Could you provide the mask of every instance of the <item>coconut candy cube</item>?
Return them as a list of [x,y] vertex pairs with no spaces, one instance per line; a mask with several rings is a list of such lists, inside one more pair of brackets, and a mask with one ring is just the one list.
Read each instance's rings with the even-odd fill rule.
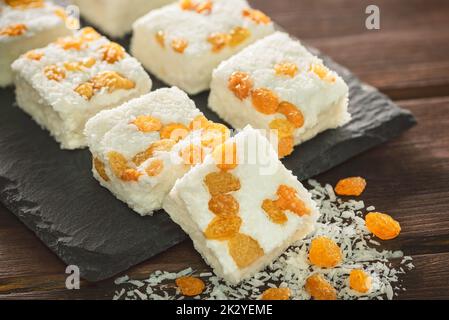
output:
[[336,73],[325,66],[322,60],[310,53],[299,41],[292,39],[285,33],[278,32],[265,38],[250,46],[221,64],[214,70],[209,99],[209,107],[223,119],[236,129],[244,128],[248,124],[269,133],[271,131],[277,132],[279,154],[281,158],[292,153],[295,146],[314,137],[325,130],[337,128],[347,123],[352,118],[348,112],[348,87],[342,78]]
[[32,49],[45,46],[59,37],[69,35],[72,31],[68,28],[70,21],[65,12],[64,8],[56,5],[49,1],[37,0],[0,0],[0,87],[5,87],[11,85],[13,81],[11,65],[20,55]]
[[53,137],[60,143],[63,149],[74,149],[86,147],[87,143],[83,132],[87,120],[102,110],[116,107],[131,99],[141,96],[151,90],[152,82],[140,63],[134,58],[127,54],[121,46],[100,35],[92,28],[88,27],[79,31],[72,36],[61,38],[44,48],[32,50],[23,55],[12,64],[18,106],[31,116],[39,125],[48,130]]
[[178,181],[164,202],[164,208],[170,216],[192,239],[195,247],[218,276],[232,284],[236,284],[260,271],[283,253],[291,244],[304,238],[313,231],[319,214],[317,207],[309,193],[292,173],[285,168],[278,158],[275,150],[266,138],[257,130],[247,127],[243,131],[216,148],[213,153],[207,156],[204,162],[194,168]]
[[222,61],[230,57],[258,39],[274,32],[273,24],[268,16],[257,10],[251,8],[246,0],[182,0],[178,2],[153,11],[136,21],[133,27],[134,31],[131,47],[132,54],[153,74],[170,85],[176,85],[190,94],[196,94],[209,88],[212,71]]
[[115,109],[101,112],[89,121],[86,126],[86,134],[90,150],[93,157],[93,174],[100,184],[111,191],[116,197],[126,203],[134,210],[141,215],[151,215],[157,210],[161,209],[163,200],[174,185],[175,181],[189,171],[191,167],[201,163],[206,155],[217,145],[229,138],[230,132],[226,126],[208,121],[196,107],[193,101],[180,89],[173,87],[158,90],[131,101]]

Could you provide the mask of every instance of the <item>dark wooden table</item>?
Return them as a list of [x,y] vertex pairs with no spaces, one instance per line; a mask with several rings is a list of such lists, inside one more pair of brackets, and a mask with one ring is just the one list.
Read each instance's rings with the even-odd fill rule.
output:
[[[399,299],[449,299],[449,21],[449,0],[377,0],[373,1],[357,0],[253,0],[251,4],[267,13],[290,33],[317,47],[340,63],[348,67],[363,80],[378,88],[396,101],[401,106],[413,111],[419,122],[418,126],[395,140],[364,154],[316,178],[323,183],[335,183],[341,177],[360,175],[368,179],[368,188],[362,198],[370,205],[375,205],[378,210],[390,213],[402,223],[403,231],[398,239],[388,243],[389,248],[402,250],[407,254],[413,256],[416,269],[405,276],[404,281],[407,291],[400,294]],[[111,280],[95,284],[82,283],[82,290],[70,291],[65,289],[65,265],[8,211],[0,205],[0,299],[34,298],[51,299],[111,299],[116,288]],[[178,271],[190,266],[199,270],[208,269],[194,250],[192,243],[188,241],[129,271],[131,277],[144,278],[154,270]],[[365,28],[365,7],[374,3],[381,8],[381,30],[370,31]]]

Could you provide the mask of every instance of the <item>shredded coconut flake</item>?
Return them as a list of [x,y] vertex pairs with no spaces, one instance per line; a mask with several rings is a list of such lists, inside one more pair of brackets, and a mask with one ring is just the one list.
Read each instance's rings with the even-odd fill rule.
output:
[[[199,277],[203,279],[207,286],[200,298],[211,300],[218,299],[223,300],[259,299],[265,289],[273,287],[288,287],[291,291],[292,300],[311,299],[304,288],[305,281],[311,274],[316,273],[322,274],[336,289],[338,293],[338,299],[351,300],[365,300],[369,299],[390,300],[405,290],[399,277],[414,268],[411,256],[404,256],[402,251],[379,250],[380,243],[373,239],[366,227],[363,218],[364,202],[354,200],[344,201],[336,196],[331,186],[327,185],[323,187],[316,180],[310,180],[309,184],[312,188],[311,193],[320,210],[321,215],[314,235],[297,243],[286,251],[280,258],[270,264],[266,270],[259,272],[249,279],[236,286],[230,286],[210,272],[199,273]],[[195,271],[191,267],[177,273],[172,273],[161,271],[156,271],[143,281],[131,280],[126,276],[119,278],[115,281],[115,285],[123,285],[127,287],[126,296],[124,288],[114,295],[114,300],[122,299],[179,300],[183,299],[176,287],[173,280],[183,276],[195,275]],[[338,243],[343,253],[343,262],[338,266],[332,269],[321,269],[310,265],[308,261],[308,250],[310,243],[314,236],[325,236],[332,239]],[[369,292],[362,295],[350,289],[348,285],[348,277],[352,269],[363,269],[372,277],[372,286]],[[145,294],[139,290],[145,282],[147,285]],[[371,206],[365,210],[371,211],[375,208]]]

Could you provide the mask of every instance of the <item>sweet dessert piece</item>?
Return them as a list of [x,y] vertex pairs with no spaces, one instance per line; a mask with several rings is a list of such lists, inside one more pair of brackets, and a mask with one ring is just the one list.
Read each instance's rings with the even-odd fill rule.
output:
[[247,127],[241,132],[218,147],[204,160],[203,164],[197,166],[176,182],[175,186],[165,200],[163,207],[175,222],[179,224],[192,239],[196,248],[218,275],[233,285],[261,270],[280,255],[294,242],[302,239],[313,231],[319,212],[309,193],[291,172],[287,170],[279,160],[275,151],[266,138],[257,130]]
[[225,126],[208,121],[184,92],[175,87],[161,89],[133,100],[115,109],[101,112],[87,123],[85,132],[88,140],[88,144],[93,157],[93,172],[96,179],[119,199],[125,202],[140,215],[150,215],[155,211],[161,208],[162,202],[178,178],[182,177],[191,167],[202,162],[204,158],[216,145],[220,144],[229,137],[230,132]]
[[87,120],[102,110],[113,108],[150,91],[152,84],[151,80],[139,62],[127,54],[121,46],[101,36],[93,28],[84,28],[72,36],[61,38],[44,48],[32,50],[22,56],[12,64],[18,106],[33,117],[38,124],[50,131],[51,135],[59,142],[64,149],[74,149],[86,146],[86,141],[83,131]]
[[249,124],[255,128],[276,132],[278,137],[279,157],[284,157],[292,153],[295,146],[312,138],[324,130],[336,128],[345,124],[351,119],[348,110],[348,88],[343,79],[323,65],[322,61],[313,55],[297,41],[292,39],[285,33],[277,32],[248,47],[221,64],[213,73],[209,103],[210,108],[236,129],[240,129]]
[[45,46],[60,37],[72,34],[69,28],[68,19],[63,8],[48,1],[38,0],[0,0],[0,87],[5,87],[13,83],[12,77],[11,64],[22,54],[34,48]]
[[158,8],[175,1],[175,0],[99,0],[73,0],[73,3],[79,7],[81,15],[90,23],[96,26],[110,36],[115,37],[121,37],[132,31],[132,24],[140,17],[152,10]]
[[134,32],[131,47],[132,54],[141,61],[144,66],[156,76],[170,85],[175,85],[191,94],[195,94],[209,88],[212,71],[222,61],[230,57],[258,39],[274,32],[273,24],[268,16],[257,10],[251,9],[245,0],[182,0],[178,2],[153,11],[136,21],[133,28]]

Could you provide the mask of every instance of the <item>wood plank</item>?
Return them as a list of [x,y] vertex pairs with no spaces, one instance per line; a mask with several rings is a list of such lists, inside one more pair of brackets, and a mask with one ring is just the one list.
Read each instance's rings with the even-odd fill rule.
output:
[[[402,280],[407,290],[399,293],[398,299],[449,299],[449,270],[447,266],[449,263],[449,253],[440,254],[418,255],[413,257],[413,263],[417,267],[404,276]],[[120,288],[110,280],[95,284],[81,283],[81,290],[67,291],[64,286],[64,276],[57,275],[52,278],[50,282],[59,277],[58,283],[53,286],[33,287],[22,290],[12,291],[10,294],[0,291],[0,299],[99,299],[110,300],[114,296],[114,292]],[[159,269],[160,264],[152,262],[147,262],[134,269],[128,274],[134,279],[146,279],[151,272]],[[184,254],[185,250],[189,251],[190,244],[186,245],[182,244],[173,249],[170,255],[165,257],[158,258],[155,260],[164,260],[164,267],[168,260],[172,260],[169,256],[175,258],[179,261],[178,256]],[[175,271],[180,270],[184,267],[172,265],[161,269],[166,270],[170,270]],[[204,266],[200,260],[200,264],[192,263],[192,267],[200,267],[196,270],[202,270],[201,266]],[[24,279],[10,279],[15,283]],[[38,278],[37,281],[45,281],[45,278]],[[33,284],[36,280],[30,279]]]
[[447,267],[449,263],[449,253],[437,254],[415,256],[413,262],[416,267],[413,271],[404,276],[403,281],[406,285],[407,291],[401,293],[398,298],[404,300],[416,299],[417,300],[427,299],[432,300],[445,300],[449,299],[449,268]]
[[[449,98],[439,98],[400,102],[401,106],[411,109],[415,114],[420,124],[399,138],[376,149],[368,152],[319,177],[318,181],[335,184],[342,176],[359,175],[366,177],[368,181],[368,188],[362,199],[369,205],[375,205],[378,210],[390,213],[401,222],[403,229],[401,236],[397,240],[383,243],[387,248],[404,250],[406,254],[415,256],[417,268],[404,279],[405,286],[409,289],[399,298],[448,298],[449,292],[448,276],[449,250],[449,202],[449,147]],[[70,292],[64,289],[65,277],[65,267],[60,261],[5,209],[0,208],[0,298],[110,298],[116,288],[111,281],[95,284],[86,284],[85,290]],[[193,249],[192,242],[188,241],[151,260],[132,269],[130,273],[133,277],[144,278],[154,270],[178,271],[190,266],[198,270],[205,270],[206,267],[198,253]]]
[[253,5],[269,13],[272,18],[289,32],[316,47],[350,69],[364,81],[376,87],[394,99],[408,99],[449,95],[449,25],[446,20],[449,10],[449,2],[442,0],[380,0],[375,2],[381,10],[381,30],[367,30],[365,26],[365,8],[373,2],[366,0],[312,0],[298,1],[292,0],[274,1],[252,0]]

